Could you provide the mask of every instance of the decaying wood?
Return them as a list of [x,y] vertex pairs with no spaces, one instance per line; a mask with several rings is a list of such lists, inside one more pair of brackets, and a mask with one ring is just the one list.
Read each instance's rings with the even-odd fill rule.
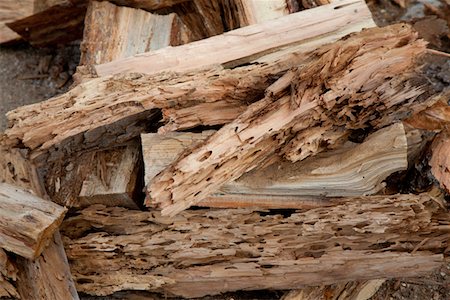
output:
[[3,249],[0,248],[0,298],[6,297],[7,298],[20,298],[19,294],[13,284],[13,283],[17,278],[17,269],[14,263],[12,262]]
[[[286,53],[275,61],[257,62],[250,65],[232,69],[223,69],[219,68],[182,74],[162,73],[154,76],[140,75],[124,75],[94,79],[79,85],[65,94],[43,102],[20,108],[7,115],[13,127],[6,131],[6,143],[12,146],[22,145],[32,151],[27,152],[32,160],[41,163],[57,160],[79,150],[106,147],[129,140],[139,135],[152,122],[148,119],[159,116],[155,108],[164,108],[164,114],[169,123],[165,130],[171,130],[194,127],[198,125],[216,125],[230,122],[240,114],[250,102],[260,99],[265,89],[288,69],[299,64],[306,59],[304,52],[309,47],[335,40],[352,30],[359,30],[350,23],[338,31],[334,28],[324,37],[306,41],[305,47],[295,48],[294,53]],[[361,15],[353,21],[363,26],[368,20],[372,22],[369,16]]]
[[0,183],[0,218],[2,221],[0,224],[0,247],[29,259],[34,259],[39,256],[61,223],[66,211],[66,209],[52,202],[41,199],[26,191],[18,187],[4,183]]
[[285,215],[272,212],[258,212],[242,209],[199,210],[185,211],[173,218],[162,217],[157,211],[145,212],[99,206],[92,206],[65,221],[63,227],[64,241],[74,277],[79,291],[97,295],[105,295],[120,290],[149,290],[187,297],[195,297],[235,290],[270,289],[285,289],[298,288],[303,285],[329,284],[349,280],[364,280],[380,278],[419,276],[440,266],[444,260],[443,253],[449,250],[448,213],[428,195],[398,195],[340,199],[330,206],[303,211],[293,211]]
[[358,31],[365,27],[371,27],[375,26],[371,18],[371,14],[363,0],[339,0],[331,4],[326,5],[297,14],[293,14],[273,20],[240,28],[224,34],[188,44],[183,46],[154,51],[96,66],[95,71],[101,76],[116,74],[123,72],[133,72],[149,74],[153,74],[163,71],[172,71],[181,72],[194,70],[203,67],[219,64],[244,63],[280,48],[307,40],[322,35],[346,31],[346,33]]
[[450,97],[450,90],[446,90],[438,100],[435,104],[428,108],[424,110],[417,113],[409,118],[405,120],[405,123],[415,128],[430,130],[441,130],[449,126],[450,122],[450,107],[447,102],[449,101]]
[[82,37],[84,18],[88,1],[84,0],[63,0],[43,10],[19,20],[13,22],[7,23],[8,27],[18,33],[21,37],[35,46],[46,46],[69,42],[78,39]]
[[24,0],[20,1],[14,0],[2,0],[0,3],[0,44],[5,43],[12,42],[20,39],[20,36],[6,26],[5,22],[6,23],[22,18],[29,15],[33,13],[34,9],[34,4],[35,0]]
[[81,46],[82,52],[81,54],[80,65],[89,65],[100,64],[123,58],[129,57],[137,54],[170,46],[180,45],[190,41],[190,35],[186,28],[176,14],[161,15],[153,14],[143,10],[126,7],[120,7],[108,2],[101,2],[93,1],[89,4],[85,20],[85,25],[83,41]]
[[18,290],[22,299],[57,299],[80,300],[70,271],[69,266],[59,232],[57,232],[54,236],[49,245],[42,254],[35,261],[20,260],[18,264],[19,269]]
[[[295,208],[301,205],[305,199],[305,205],[311,202],[311,198],[300,196],[327,196],[331,197],[368,195],[376,193],[385,187],[382,183],[388,175],[407,168],[407,152],[408,148],[406,136],[402,124],[398,123],[378,131],[370,136],[361,144],[348,143],[333,151],[328,151],[295,163],[287,161],[278,161],[265,168],[255,170],[245,174],[235,181],[224,185],[219,189],[218,194],[214,194],[205,201],[201,201],[198,205],[203,206],[224,207],[226,200],[231,207],[247,207],[251,204],[257,207],[276,208],[278,204],[283,208]],[[145,184],[150,183],[153,178],[177,159],[183,152],[195,147],[195,143],[204,141],[215,132],[207,131],[200,133],[180,133],[176,132],[163,135],[150,133],[141,135],[145,172]],[[315,203],[323,203],[322,200]],[[299,203],[295,203],[296,198]],[[215,199],[218,203],[214,204]]]
[[282,300],[307,300],[316,299],[339,300],[369,300],[378,290],[385,281],[385,279],[374,279],[374,280],[340,283],[328,286],[312,287],[307,287],[300,290],[292,290],[282,297]]
[[[202,145],[177,161],[158,175],[147,187],[148,195],[146,204],[162,208],[164,215],[173,215],[200,201],[216,191],[224,184],[233,180],[264,163],[273,154],[278,152],[286,158],[294,161],[306,158],[323,150],[322,144],[332,144],[342,136],[341,132],[362,128],[380,128],[406,117],[408,113],[422,109],[429,101],[426,91],[429,87],[420,77],[418,60],[426,51],[425,42],[417,39],[417,35],[406,25],[395,25],[390,27],[370,29],[337,42],[322,47],[312,53],[309,61],[297,69],[288,72],[266,90],[266,96],[261,100],[251,105],[237,119],[221,128]],[[398,43],[400,35],[403,43]],[[393,79],[392,74],[398,74]]]
[[433,175],[444,189],[448,192],[450,192],[450,138],[450,134],[449,130],[446,130],[437,135],[431,147],[432,155],[429,164],[431,167],[431,171]]

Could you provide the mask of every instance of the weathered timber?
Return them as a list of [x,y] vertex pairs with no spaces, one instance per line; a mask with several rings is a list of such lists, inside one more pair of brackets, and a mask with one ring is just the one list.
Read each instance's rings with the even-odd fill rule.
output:
[[237,6],[240,8],[239,13],[240,22],[241,26],[255,24],[270,20],[289,14],[288,4],[286,0],[234,0]]
[[143,10],[126,7],[117,6],[109,2],[101,2],[93,1],[89,4],[85,20],[85,25],[83,41],[81,46],[82,52],[81,54],[80,65],[89,65],[100,64],[131,56],[148,51],[163,48],[169,46],[175,46],[190,42],[190,35],[188,31],[177,15],[173,13],[166,15],[157,15]]
[[48,242],[61,223],[66,211],[66,209],[52,202],[41,199],[26,191],[6,183],[0,183],[0,218],[2,221],[0,224],[0,247],[29,259],[34,259],[39,256]]
[[157,211],[145,212],[99,206],[92,206],[63,222],[64,243],[79,291],[95,295],[106,295],[121,290],[148,290],[186,297],[196,297],[236,290],[271,289],[285,289],[298,288],[305,285],[329,284],[349,280],[364,280],[380,278],[420,276],[442,265],[449,248],[448,213],[428,195],[399,195],[395,196],[375,196],[356,198],[334,199],[331,206],[281,214],[274,212],[258,212],[242,209],[195,210],[185,211],[173,218],[162,217]]
[[421,111],[406,119],[405,123],[415,128],[429,130],[441,130],[447,127],[450,123],[450,107],[448,103],[450,99],[450,89],[447,89],[438,99],[435,104]]
[[450,192],[450,155],[449,157],[450,149],[450,133],[448,129],[438,134],[433,142],[431,146],[432,155],[429,164],[431,167],[431,171],[433,175],[444,189],[448,192]]
[[298,290],[293,290],[284,295],[281,299],[284,300],[304,300],[319,299],[342,300],[369,300],[378,290],[386,280],[384,279],[374,279],[374,280],[339,283],[333,285],[314,287],[308,287]]
[[[31,150],[28,154],[33,161],[41,163],[57,160],[80,150],[107,147],[129,140],[139,135],[151,123],[149,119],[159,116],[155,108],[161,108],[166,119],[169,123],[165,130],[190,128],[200,125],[214,125],[223,124],[231,121],[244,111],[248,104],[261,98],[266,88],[291,67],[298,65],[307,58],[303,52],[310,46],[332,41],[351,31],[361,29],[351,25],[358,23],[361,27],[370,17],[361,15],[341,31],[336,31],[334,27],[325,37],[321,36],[306,42],[305,47],[295,48],[294,53],[286,53],[277,59],[232,69],[224,69],[218,68],[182,74],[164,73],[152,76],[142,75],[124,75],[93,79],[78,86],[65,94],[46,101],[14,110],[7,115],[13,128],[6,130],[5,144],[23,147]],[[311,26],[308,30],[315,32]]]
[[6,26],[5,22],[6,23],[16,20],[29,15],[33,13],[34,9],[34,0],[25,0],[21,1],[13,0],[2,0],[0,3],[0,44],[12,42],[20,40],[20,36]]
[[[163,209],[163,215],[173,215],[209,196],[226,183],[236,179],[246,172],[251,171],[262,164],[275,153],[279,153],[289,160],[297,161],[322,151],[324,147],[310,147],[314,144],[332,144],[342,136],[341,132],[363,128],[380,128],[388,125],[429,104],[430,99],[426,89],[431,87],[421,77],[419,70],[420,64],[417,60],[426,53],[426,43],[418,38],[408,25],[395,25],[390,27],[369,29],[329,45],[324,46],[313,52],[308,62],[287,73],[266,90],[266,96],[261,100],[249,106],[245,112],[232,122],[224,126],[190,154],[184,155],[153,179],[147,188],[148,194],[146,205],[155,205]],[[403,44],[397,43],[401,35]],[[391,74],[399,74],[393,78]]]
[[18,290],[22,299],[39,300],[52,299],[80,300],[70,271],[69,266],[59,232],[57,232],[54,236],[49,245],[41,255],[33,261],[23,259],[18,262],[19,273],[18,284]]
[[[267,167],[258,169],[245,174],[235,181],[224,185],[217,192],[196,205],[202,206],[225,207],[225,201],[229,207],[245,207],[250,206],[270,208],[298,208],[302,205],[307,205],[311,203],[311,197],[300,196],[327,196],[331,197],[368,195],[373,194],[383,189],[383,182],[388,175],[407,168],[407,154],[408,148],[406,135],[402,124],[398,123],[378,131],[371,135],[361,144],[356,144],[349,142],[335,150],[324,152],[296,163],[280,160]],[[176,132],[163,135],[150,133],[141,135],[143,157],[145,168],[145,184],[150,183],[153,178],[172,163],[184,152],[196,147],[195,144],[206,140],[215,131],[206,131],[201,133],[180,133]],[[317,204],[327,202],[316,200]]]
[[15,265],[7,255],[4,250],[0,248],[0,298],[20,298],[19,294],[13,284],[16,280],[18,271]]
[[84,0],[63,0],[43,10],[31,15],[13,22],[7,23],[7,26],[14,31],[31,44],[35,46],[46,46],[69,42],[78,39],[82,37],[84,18],[88,1]]
[[262,23],[244,27],[213,37],[181,46],[146,53],[104,64],[95,67],[96,72],[101,76],[116,74],[123,72],[133,72],[149,74],[154,74],[164,70],[180,72],[194,70],[202,67],[220,64],[242,64],[279,48],[298,43],[303,43],[307,40],[316,37],[333,33],[348,33],[358,31],[365,27],[371,27],[375,26],[371,18],[371,14],[363,0],[339,0],[333,3],[323,6]]

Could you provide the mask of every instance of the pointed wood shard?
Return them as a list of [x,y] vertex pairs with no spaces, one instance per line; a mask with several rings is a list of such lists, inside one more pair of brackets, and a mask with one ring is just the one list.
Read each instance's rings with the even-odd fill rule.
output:
[[[146,205],[158,205],[162,210],[163,215],[172,216],[207,197],[216,191],[224,184],[232,181],[262,164],[273,154],[280,153],[288,157],[297,154],[294,160],[303,159],[324,150],[320,147],[311,147],[311,145],[334,144],[343,134],[327,134],[325,133],[347,132],[352,129],[383,127],[405,117],[408,113],[423,107],[428,98],[425,93],[427,86],[418,71],[420,65],[417,61],[426,51],[425,42],[417,39],[417,35],[410,26],[398,24],[383,28],[368,29],[332,44],[324,46],[310,54],[308,61],[286,74],[266,90],[266,96],[261,100],[251,105],[237,119],[221,128],[202,145],[178,160],[152,180],[147,189],[148,194]],[[318,134],[315,134],[325,128],[325,132]]]

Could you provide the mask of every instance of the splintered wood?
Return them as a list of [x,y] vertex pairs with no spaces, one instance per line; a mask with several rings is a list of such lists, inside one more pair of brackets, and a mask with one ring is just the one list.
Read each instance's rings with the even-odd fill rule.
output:
[[400,277],[419,276],[440,266],[444,260],[442,253],[447,253],[450,234],[447,228],[449,213],[428,195],[398,195],[349,198],[334,201],[330,206],[303,211],[293,211],[285,215],[274,212],[258,212],[242,209],[195,210],[185,211],[173,218],[162,217],[157,211],[145,212],[99,206],[92,206],[65,221],[62,230],[71,269],[79,291],[94,295],[105,295],[123,289],[147,290],[185,297],[197,297],[235,290],[270,289],[290,289],[305,285],[325,284],[348,280],[363,280],[381,277]]
[[39,256],[61,223],[65,214],[66,209],[52,202],[41,199],[17,187],[4,183],[0,183],[0,221],[0,247],[29,259],[34,259]]
[[346,132],[352,129],[383,127],[405,117],[412,111],[423,108],[428,99],[426,92],[427,83],[420,79],[419,64],[416,60],[426,53],[425,42],[419,39],[408,25],[394,25],[389,27],[370,29],[332,44],[324,46],[310,54],[309,59],[297,68],[288,72],[266,90],[265,97],[250,106],[236,119],[219,130],[202,145],[180,158],[151,181],[147,188],[148,194],[146,205],[161,207],[163,215],[174,215],[214,193],[224,184],[233,180],[264,163],[276,152],[293,161],[300,160],[324,150],[323,145],[335,143]]

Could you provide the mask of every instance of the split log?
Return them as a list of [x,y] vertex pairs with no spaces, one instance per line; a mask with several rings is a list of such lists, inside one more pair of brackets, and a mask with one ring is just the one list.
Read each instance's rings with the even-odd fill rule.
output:
[[73,281],[59,231],[54,236],[49,245],[42,254],[35,261],[20,260],[18,264],[19,269],[18,288],[21,299],[34,299],[38,300],[49,299],[56,299],[79,300],[79,297]]
[[21,1],[13,0],[2,0],[0,3],[0,44],[12,42],[20,40],[20,36],[6,26],[6,23],[22,18],[29,15],[33,13],[34,9],[34,4],[35,0],[25,0]]
[[[417,60],[426,53],[425,41],[417,39],[417,35],[407,25],[397,25],[390,27],[370,29],[337,42],[320,48],[312,53],[309,61],[297,69],[288,72],[266,90],[266,96],[261,100],[251,105],[237,119],[223,127],[190,154],[181,157],[157,176],[147,187],[148,197],[145,205],[160,207],[164,215],[174,215],[214,193],[223,185],[258,167],[274,154],[278,153],[293,161],[300,160],[324,150],[327,145],[333,144],[347,132],[352,129],[369,128],[381,128],[407,116],[407,114],[422,109],[430,103],[429,92],[431,86],[424,81],[418,69],[420,65]],[[407,32],[402,44],[397,43],[401,32]]]
[[[303,53],[305,49],[300,47],[290,54],[283,55],[275,61],[253,64],[233,69],[215,69],[193,73],[172,74],[164,73],[152,76],[140,75],[127,75],[94,79],[79,85],[67,93],[44,102],[16,109],[8,115],[12,127],[6,131],[6,144],[28,148],[31,160],[39,164],[43,164],[60,159],[80,150],[98,149],[122,143],[139,135],[151,122],[150,118],[159,116],[155,108],[162,108],[166,117],[171,120],[166,130],[190,128],[200,125],[217,125],[232,121],[247,107],[248,103],[260,99],[265,89],[276,79],[293,66],[298,65],[307,58]],[[351,23],[339,32],[334,28],[324,37],[307,41],[303,46],[308,47],[337,39],[352,30],[358,30]],[[361,15],[353,21],[362,25],[371,17]],[[311,32],[308,36],[317,36],[313,26],[306,30]],[[352,12],[348,12],[348,17],[354,16]]]
[[286,15],[290,13],[287,2],[289,2],[285,0],[235,0],[236,4],[239,8],[239,14],[240,22],[241,26],[245,26],[264,22],[270,20]]
[[282,297],[282,300],[305,300],[318,299],[341,300],[367,300],[374,296],[377,291],[386,280],[384,279],[375,279],[372,280],[357,282],[339,283],[331,286],[309,287],[299,290],[293,290]]
[[134,72],[148,74],[155,74],[162,71],[173,71],[180,72],[191,71],[203,67],[219,64],[236,65],[248,62],[269,52],[273,52],[280,48],[304,43],[308,39],[331,33],[339,33],[343,35],[360,30],[363,28],[376,26],[371,19],[371,15],[364,1],[356,0],[339,0],[330,4],[296,14],[292,14],[281,18],[237,29],[222,35],[191,43],[183,46],[154,51],[96,66],[95,69],[98,75],[103,76],[127,72]]
[[131,56],[137,54],[170,46],[175,46],[187,43],[191,40],[190,35],[187,29],[176,14],[161,15],[153,14],[143,10],[125,7],[120,7],[108,2],[101,2],[93,1],[89,4],[85,20],[85,25],[83,41],[81,47],[82,51],[81,54],[80,65],[89,65],[100,64]]
[[65,215],[66,209],[54,203],[39,198],[24,190],[6,183],[0,183],[0,218],[2,221],[0,224],[0,247],[29,259],[34,259],[39,256],[61,223]]
[[[370,195],[380,191],[384,187],[382,183],[386,177],[393,173],[407,168],[407,152],[408,148],[406,136],[402,124],[398,123],[378,131],[370,136],[361,144],[356,144],[349,142],[336,150],[328,151],[295,163],[283,161],[278,161],[265,168],[255,170],[245,174],[235,181],[224,185],[214,194],[197,204],[202,206],[224,207],[225,202],[233,203],[231,207],[248,207],[249,203],[257,207],[274,208],[298,208],[311,202],[311,197],[300,196],[326,196],[330,197]],[[153,178],[176,160],[181,154],[189,149],[195,148],[195,144],[206,140],[215,131],[206,131],[201,133],[171,133],[164,135],[150,133],[141,135],[142,147],[145,169],[145,183],[148,184]],[[302,200],[308,200],[303,205]],[[271,198],[271,202],[264,201]],[[299,203],[295,205],[295,198]]]
[[62,0],[44,10],[13,22],[7,23],[7,26],[21,36],[25,40],[36,46],[47,46],[62,43],[66,43],[78,39],[82,37],[84,16],[86,12],[87,0]]
[[428,195],[398,195],[394,196],[374,196],[358,198],[334,199],[331,206],[302,211],[293,211],[283,214],[275,212],[256,212],[244,209],[196,210],[185,211],[172,219],[162,216],[157,212],[132,211],[121,208],[106,208],[102,206],[92,206],[65,221],[63,227],[64,242],[78,290],[92,295],[106,295],[121,290],[147,290],[185,297],[197,297],[237,290],[272,289],[291,289],[306,285],[329,284],[351,280],[365,280],[381,278],[420,276],[441,266],[449,250],[448,213]]
[[17,274],[18,270],[14,264],[9,258],[5,252],[0,247],[0,298],[6,297],[7,298],[20,298],[19,294],[13,284],[17,279]]
[[445,130],[437,135],[431,146],[432,155],[429,164],[431,167],[431,171],[433,175],[439,183],[441,187],[449,193],[450,191],[450,155],[449,157],[450,149],[450,134],[449,130]]

